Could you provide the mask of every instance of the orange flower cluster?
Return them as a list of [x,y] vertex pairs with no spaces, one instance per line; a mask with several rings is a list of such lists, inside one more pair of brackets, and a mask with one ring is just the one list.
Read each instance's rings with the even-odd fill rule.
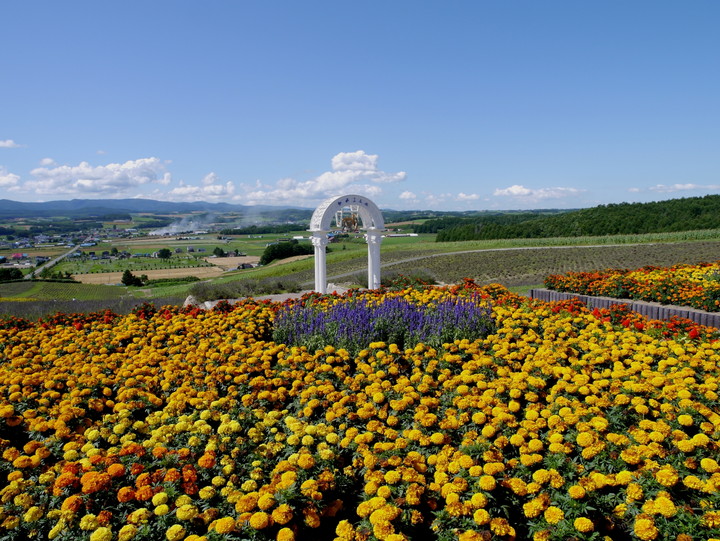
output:
[[712,263],[702,263],[695,265],[677,265],[667,268],[648,266],[637,270],[619,269],[609,269],[604,271],[584,272],[570,272],[564,275],[550,275],[545,280],[545,286],[550,289],[580,294],[632,299],[691,307],[707,311],[720,311],[720,261]]
[[[669,336],[648,332],[653,323],[625,325],[613,313],[593,313],[573,303],[541,303],[514,296],[500,286],[481,288],[468,281],[460,286],[362,293],[377,302],[394,295],[422,303],[471,294],[492,304],[495,332],[479,340],[458,339],[437,349],[421,343],[407,349],[376,341],[354,355],[331,344],[315,350],[268,341],[278,304],[247,301],[212,311],[165,308],[113,318],[86,319],[79,325],[59,317],[57,324],[6,325],[0,332],[0,535],[9,539],[88,539],[92,541],[244,539],[290,541],[294,539],[377,540],[428,539],[584,539],[629,537],[640,539],[720,539],[720,412],[718,407],[720,346],[707,332]],[[345,301],[337,296],[309,297],[296,301],[327,306]]]

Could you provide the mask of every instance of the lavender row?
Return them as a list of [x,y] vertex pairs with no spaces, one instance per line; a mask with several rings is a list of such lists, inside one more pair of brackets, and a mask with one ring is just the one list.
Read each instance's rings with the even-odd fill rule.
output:
[[330,345],[355,353],[367,347],[372,342],[394,343],[400,348],[409,348],[421,343],[437,349],[444,344],[463,339],[473,340],[487,336],[493,329],[492,311],[485,301],[481,304],[477,298],[455,298],[441,301],[434,304],[417,304],[402,298],[395,297],[385,299],[379,303],[369,302],[365,299],[352,299],[330,306],[310,306],[296,305],[282,308],[275,317],[273,339],[277,343],[306,347],[312,351]]

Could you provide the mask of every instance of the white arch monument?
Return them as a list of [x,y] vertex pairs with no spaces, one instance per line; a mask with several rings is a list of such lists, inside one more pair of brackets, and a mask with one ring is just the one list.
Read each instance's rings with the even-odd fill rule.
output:
[[380,285],[380,246],[382,239],[381,232],[384,228],[384,220],[378,207],[366,197],[358,195],[351,194],[331,198],[324,201],[317,207],[312,216],[309,230],[312,234],[312,243],[314,247],[315,267],[315,291],[323,294],[327,293],[326,258],[326,247],[329,242],[328,236],[332,220],[336,213],[346,207],[356,208],[363,225],[362,229],[366,230],[366,238],[368,246],[368,288],[377,289]]

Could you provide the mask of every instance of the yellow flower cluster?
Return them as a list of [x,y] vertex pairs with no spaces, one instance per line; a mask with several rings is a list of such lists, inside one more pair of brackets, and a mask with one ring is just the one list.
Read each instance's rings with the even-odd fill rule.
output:
[[[406,349],[376,341],[354,356],[332,344],[316,351],[267,341],[278,304],[243,301],[228,312],[165,308],[154,313],[91,322],[0,328],[0,537],[9,539],[80,538],[96,541],[155,539],[196,541],[224,537],[282,540],[335,537],[336,541],[426,539],[586,539],[630,532],[640,540],[720,537],[720,413],[718,403],[720,344],[686,337],[661,338],[598,318],[587,310],[571,310],[514,296],[499,286],[465,286],[364,293],[377,302],[395,294],[419,303],[470,294],[492,303],[496,332],[479,341],[458,340],[437,349],[422,344]],[[344,301],[340,297],[299,300],[327,305]]]

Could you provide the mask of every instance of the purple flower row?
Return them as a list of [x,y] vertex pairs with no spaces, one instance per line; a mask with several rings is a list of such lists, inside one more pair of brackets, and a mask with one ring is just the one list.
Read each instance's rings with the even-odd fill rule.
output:
[[493,328],[491,309],[486,303],[480,304],[477,298],[453,298],[433,304],[415,304],[397,296],[377,302],[369,302],[364,299],[352,299],[327,307],[295,305],[281,309],[275,317],[273,339],[277,343],[306,347],[310,350],[320,349],[327,345],[344,348],[353,353],[365,348],[372,342],[394,343],[401,348],[414,347],[419,342],[436,348],[462,338],[472,340],[485,337]]

